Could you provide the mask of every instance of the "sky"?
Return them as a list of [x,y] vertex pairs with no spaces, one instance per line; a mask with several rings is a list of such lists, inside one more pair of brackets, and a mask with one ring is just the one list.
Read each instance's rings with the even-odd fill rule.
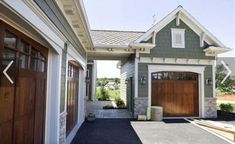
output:
[[[122,30],[145,31],[152,27],[153,21],[153,14],[157,23],[159,21],[172,11],[179,5],[182,5],[185,10],[187,11],[209,31],[216,37],[226,46],[235,49],[235,0],[84,0],[84,3],[88,18],[91,29]],[[235,50],[227,53],[219,56],[224,56],[235,57]],[[113,63],[105,63],[101,65],[104,67],[109,67],[114,65],[114,61]],[[117,76],[113,74],[120,70],[116,69],[113,73],[107,74],[107,77]],[[98,78],[99,76],[99,70],[100,68],[98,63]],[[105,73],[103,69],[103,73]]]
[[120,68],[119,70],[116,66],[118,62],[118,61],[103,60],[101,61],[97,61],[97,78],[104,78],[102,77],[111,78],[120,78]]

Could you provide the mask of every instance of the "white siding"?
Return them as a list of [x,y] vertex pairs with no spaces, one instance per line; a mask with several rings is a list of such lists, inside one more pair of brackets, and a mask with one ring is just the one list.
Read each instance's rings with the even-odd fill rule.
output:
[[125,81],[127,78],[134,77],[134,61],[130,61],[126,62],[123,66],[122,64],[121,71],[121,75],[120,88],[120,92],[121,100],[122,98],[125,102],[126,104],[127,98],[127,84],[125,84]]

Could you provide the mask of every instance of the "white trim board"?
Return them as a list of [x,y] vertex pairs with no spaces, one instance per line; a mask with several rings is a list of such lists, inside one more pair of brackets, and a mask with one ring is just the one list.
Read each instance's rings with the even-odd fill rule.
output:
[[22,1],[7,0],[2,3],[9,6],[8,7],[14,10],[14,14],[15,13],[27,22],[37,31],[44,37],[51,40],[55,44],[62,48],[63,48],[65,41],[65,39],[58,36],[58,34],[53,31],[55,29],[51,29],[47,24],[49,23],[44,23],[46,22],[42,20],[42,17],[40,17],[36,14],[34,13],[37,11],[33,11],[31,7],[30,7],[23,1]]
[[148,65],[148,107],[152,106],[151,105],[151,98],[152,80],[151,75],[153,72],[168,71],[178,71],[178,72],[182,71],[186,71],[191,72],[198,73],[199,77],[199,117],[204,117],[204,96],[205,98],[204,89],[204,74],[205,66],[184,66],[166,65]]
[[139,63],[157,63],[172,64],[187,64],[202,65],[213,65],[215,61],[216,60],[204,59],[195,59],[179,58],[167,58],[151,57],[140,57],[139,59]]
[[51,49],[49,49],[48,56],[48,61],[47,80],[47,86],[46,101],[45,128],[45,143],[59,143],[59,122],[60,116],[59,118],[60,108],[60,90],[61,78],[60,80],[61,74],[61,55],[62,51],[60,48],[60,53],[58,54]]
[[70,57],[71,60],[75,60],[80,63],[84,70],[86,67],[86,61],[75,49],[70,43],[68,46],[67,52],[67,56],[71,56]]
[[78,103],[78,115],[77,119],[78,117],[77,123],[73,128],[72,130],[66,138],[66,144],[70,144],[74,138],[78,130],[84,121],[85,119],[85,97],[84,99],[85,92],[84,94],[85,90],[85,84],[84,86],[85,78],[84,80],[85,75],[85,72],[87,72],[81,69],[79,71],[79,86]]

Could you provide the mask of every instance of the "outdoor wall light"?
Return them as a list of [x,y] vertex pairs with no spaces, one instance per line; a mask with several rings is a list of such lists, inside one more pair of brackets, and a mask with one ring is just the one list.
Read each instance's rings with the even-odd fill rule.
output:
[[129,80],[128,77],[125,81],[125,84],[128,84]]
[[146,80],[145,76],[141,76],[143,77],[140,77],[140,81],[141,85],[145,85],[146,84]]
[[206,85],[212,85],[213,83],[212,79],[211,78],[207,78],[206,81]]
[[88,85],[90,82],[90,78],[88,77],[87,76],[85,81]]

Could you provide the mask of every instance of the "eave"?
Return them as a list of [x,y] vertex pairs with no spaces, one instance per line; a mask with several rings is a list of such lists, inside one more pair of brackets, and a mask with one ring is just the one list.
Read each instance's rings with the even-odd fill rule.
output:
[[73,30],[78,38],[82,44],[82,45],[87,52],[88,49],[92,49],[93,45],[93,44],[90,33],[90,29],[88,20],[87,16],[85,12],[84,6],[82,1],[66,0],[62,0],[60,1],[56,1],[62,12],[68,21]]
[[232,49],[227,47],[223,47],[209,46],[209,47],[203,50],[206,54],[208,56],[216,56],[216,55],[224,53],[232,50]]

